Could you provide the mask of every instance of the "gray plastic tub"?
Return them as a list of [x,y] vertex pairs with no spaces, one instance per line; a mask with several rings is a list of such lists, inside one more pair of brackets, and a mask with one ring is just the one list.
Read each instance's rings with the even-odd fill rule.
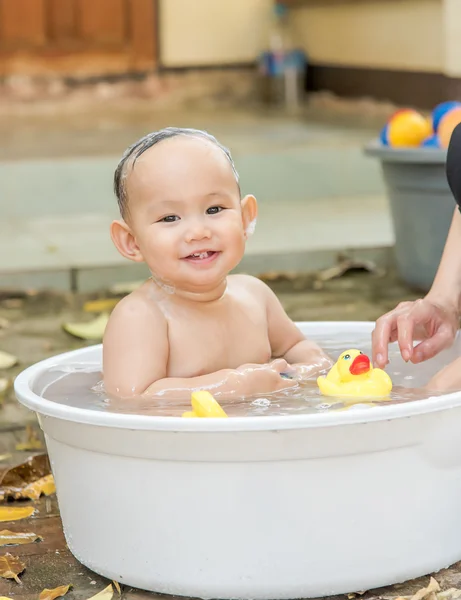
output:
[[441,258],[455,206],[455,202],[449,188],[445,173],[446,151],[432,148],[396,149],[383,146],[378,142],[374,142],[365,147],[365,154],[380,160],[390,205],[395,235],[395,256],[397,269],[402,279],[414,288],[427,291],[431,286]]

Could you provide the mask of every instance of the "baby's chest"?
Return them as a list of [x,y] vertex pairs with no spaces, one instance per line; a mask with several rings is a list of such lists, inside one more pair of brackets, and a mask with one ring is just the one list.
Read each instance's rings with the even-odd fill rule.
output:
[[224,317],[219,315],[191,315],[186,318],[169,323],[169,343],[170,351],[168,365],[168,375],[179,377],[192,377],[227,368],[236,368],[248,362],[260,363],[269,362],[271,355],[271,351],[267,328],[266,315],[259,312],[235,310]]

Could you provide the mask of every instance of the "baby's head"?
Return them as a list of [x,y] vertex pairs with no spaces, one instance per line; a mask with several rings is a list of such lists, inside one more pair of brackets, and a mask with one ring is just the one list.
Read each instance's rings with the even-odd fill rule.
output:
[[122,219],[113,222],[111,228],[112,239],[122,255],[134,261],[145,261],[155,277],[174,286],[199,291],[223,280],[242,258],[246,240],[253,228],[257,212],[256,199],[252,196],[241,198],[238,175],[229,151],[207,132],[190,129],[168,128],[147,135],[127,149],[115,170],[114,185]]

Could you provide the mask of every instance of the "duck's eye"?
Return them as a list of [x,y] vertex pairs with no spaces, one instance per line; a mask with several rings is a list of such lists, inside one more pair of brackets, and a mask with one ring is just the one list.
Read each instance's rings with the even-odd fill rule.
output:
[[363,355],[363,353],[364,352],[360,351],[360,355]]
[[344,355],[343,359],[346,360],[350,360],[351,356],[349,354],[345,354],[347,355]]

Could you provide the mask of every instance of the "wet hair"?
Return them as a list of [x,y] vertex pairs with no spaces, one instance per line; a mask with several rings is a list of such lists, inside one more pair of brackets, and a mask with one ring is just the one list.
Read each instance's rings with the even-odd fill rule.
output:
[[125,218],[128,213],[128,199],[126,185],[126,181],[128,173],[128,168],[133,169],[138,158],[149,149],[162,141],[179,136],[183,136],[199,138],[207,140],[222,150],[229,162],[235,177],[240,195],[239,176],[232,158],[230,151],[224,146],[213,136],[205,131],[188,128],[181,128],[169,127],[161,130],[152,132],[143,137],[129,147],[124,153],[118,164],[114,174],[114,190],[117,200],[121,216]]

